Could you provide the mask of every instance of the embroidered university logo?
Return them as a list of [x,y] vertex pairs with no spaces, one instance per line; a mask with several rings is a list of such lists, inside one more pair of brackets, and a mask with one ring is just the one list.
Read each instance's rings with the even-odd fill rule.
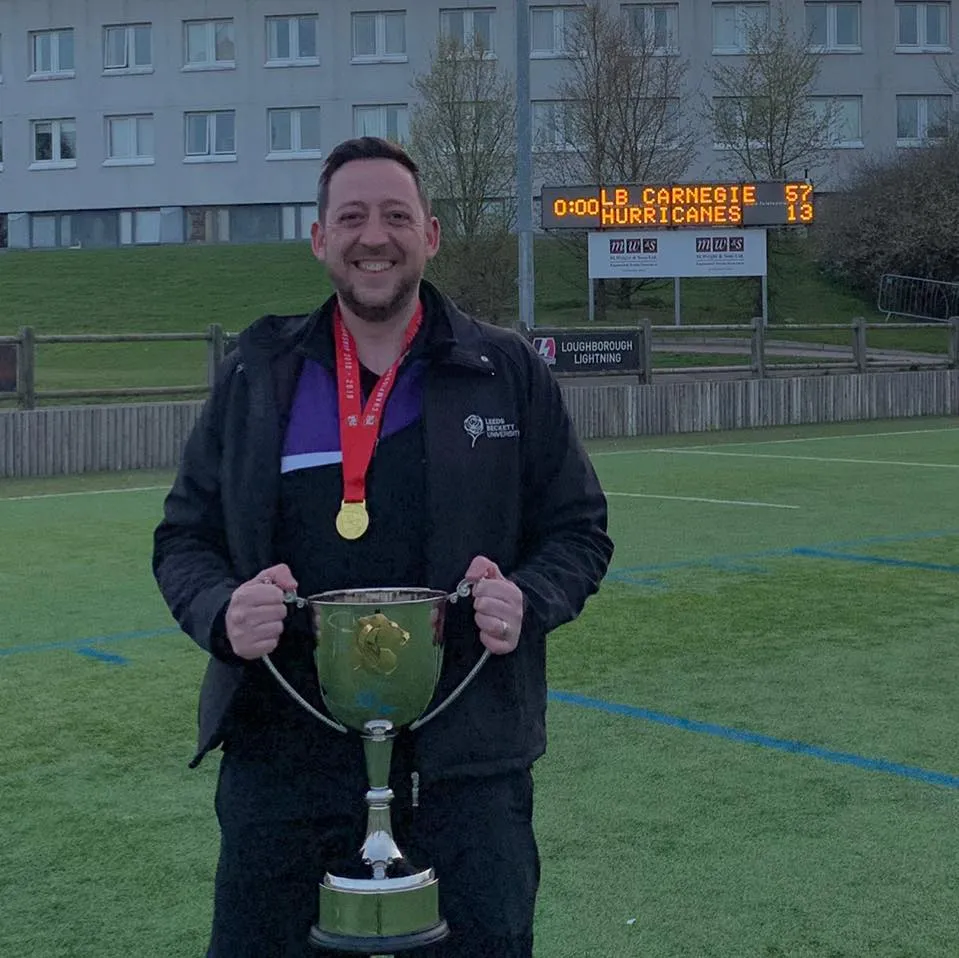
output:
[[485,434],[489,439],[498,439],[519,438],[520,432],[514,423],[508,422],[502,417],[482,417],[473,413],[464,420],[464,429],[472,439],[471,447],[475,447],[476,441]]
[[476,440],[484,433],[484,423],[482,417],[474,414],[468,416],[464,421],[464,428],[467,433],[472,439],[471,447],[475,447]]

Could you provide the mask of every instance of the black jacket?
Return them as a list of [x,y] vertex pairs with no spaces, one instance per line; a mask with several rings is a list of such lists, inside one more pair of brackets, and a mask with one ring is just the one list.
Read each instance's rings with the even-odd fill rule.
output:
[[[559,390],[548,369],[519,334],[472,320],[426,282],[420,286],[427,326],[434,334],[424,389],[423,414],[432,536],[427,546],[428,587],[452,591],[475,555],[489,556],[523,591],[526,603],[522,635],[515,653],[491,658],[461,698],[414,735],[416,762],[424,779],[493,772],[527,766],[545,751],[545,640],[547,633],[577,616],[589,596],[598,589],[612,555],[605,498],[590,463],[573,430]],[[283,432],[302,357],[296,346],[331,322],[333,299],[311,316],[262,318],[246,329],[219,372],[215,386],[188,441],[155,538],[153,568],[162,593],[182,629],[210,654],[199,703],[199,750],[192,764],[223,742],[232,703],[245,680],[262,662],[245,662],[232,654],[223,634],[224,612],[234,588],[282,559],[273,550]],[[446,659],[435,702],[439,702],[467,672],[482,650],[470,617],[449,616]],[[483,419],[483,433],[475,438],[464,425],[470,416]]]

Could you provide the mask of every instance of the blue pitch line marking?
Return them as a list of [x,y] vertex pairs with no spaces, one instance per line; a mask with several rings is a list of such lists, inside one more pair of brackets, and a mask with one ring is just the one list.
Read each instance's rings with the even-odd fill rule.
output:
[[90,646],[133,640],[144,639],[179,633],[181,629],[174,627],[167,628],[128,632],[47,643],[0,648],[0,658],[14,655],[56,650],[67,650],[76,651],[82,654],[91,654]]
[[834,552],[816,549],[798,547],[792,550],[793,555],[816,558],[835,559],[861,563],[885,565],[905,568],[954,573],[959,573],[959,565],[953,565],[909,560],[893,557],[887,557]]
[[959,572],[959,566],[916,562],[909,560],[846,553],[841,550],[874,545],[935,539],[959,535],[959,528],[923,532],[869,537],[863,539],[825,543],[820,546],[801,546],[739,554],[731,554],[614,569],[607,576],[607,580],[635,584],[664,586],[659,577],[661,573],[683,569],[711,567],[726,571],[761,573],[768,571],[758,563],[763,560],[796,556],[833,559],[890,565],[934,571]]
[[828,749],[794,740],[783,739],[767,735],[657,712],[642,708],[609,702],[573,693],[558,691],[549,691],[549,698],[554,701],[575,705],[626,717],[639,719],[685,731],[703,734],[793,754],[805,755],[834,764],[893,775],[959,790],[959,776],[902,764]]
[[93,648],[80,648],[76,650],[77,654],[110,664],[119,665],[125,665],[129,664],[129,659],[119,655]]

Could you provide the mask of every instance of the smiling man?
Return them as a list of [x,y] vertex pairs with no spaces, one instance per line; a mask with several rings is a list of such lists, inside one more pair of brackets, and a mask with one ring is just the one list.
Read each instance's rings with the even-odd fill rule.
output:
[[321,175],[312,246],[336,293],[310,316],[264,316],[242,333],[184,450],[183,460],[155,535],[153,566],[160,588],[180,626],[210,655],[200,699],[198,763],[209,750],[222,748],[216,802],[221,838],[209,958],[316,958],[307,941],[318,912],[318,885],[333,863],[355,854],[364,837],[366,774],[360,736],[340,734],[314,719],[285,693],[261,662],[265,653],[314,708],[323,710],[309,620],[284,603],[284,590],[310,595],[333,589],[420,586],[451,592],[463,577],[474,583],[473,601],[451,607],[444,626],[445,658],[435,701],[445,700],[487,649],[493,656],[457,701],[423,728],[396,737],[391,774],[393,824],[398,843],[412,861],[435,867],[450,936],[416,954],[433,958],[529,958],[540,866],[532,823],[532,764],[545,751],[546,634],[576,616],[599,586],[611,558],[605,498],[549,371],[520,335],[469,318],[422,277],[427,263],[440,249],[440,229],[412,158],[383,139],[347,140],[330,153]]

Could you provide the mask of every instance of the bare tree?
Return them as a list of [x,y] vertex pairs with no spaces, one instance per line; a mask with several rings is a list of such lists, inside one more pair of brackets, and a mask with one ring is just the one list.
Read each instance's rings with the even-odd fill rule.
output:
[[455,40],[441,37],[431,58],[429,71],[414,77],[413,86],[418,98],[412,110],[410,149],[422,169],[425,184],[433,200],[445,234],[440,253],[432,267],[432,274],[463,307],[492,321],[500,321],[515,299],[516,255],[511,229],[515,219],[515,93],[511,78],[498,70],[496,60],[488,56],[478,41],[467,47]]
[[823,164],[835,142],[839,119],[837,105],[827,98],[812,98],[820,72],[821,55],[811,48],[808,37],[794,31],[785,13],[780,12],[775,23],[752,21],[745,24],[746,50],[744,55],[719,64],[709,71],[713,84],[713,96],[705,102],[705,118],[713,131],[714,141],[725,150],[727,173],[759,180],[777,180],[803,178],[807,171]]
[[[694,125],[680,123],[687,63],[675,54],[675,41],[663,23],[656,24],[653,7],[637,6],[634,14],[610,10],[601,0],[589,0],[574,19],[568,18],[565,43],[569,58],[554,92],[559,100],[539,108],[553,112],[539,116],[534,144],[541,173],[546,180],[570,184],[604,186],[616,184],[668,183],[680,179],[695,158],[698,136]],[[643,281],[617,280],[618,304],[628,308],[632,294]],[[585,257],[584,235],[564,235],[579,255]],[[601,319],[605,312],[605,284],[597,283],[597,310]]]

